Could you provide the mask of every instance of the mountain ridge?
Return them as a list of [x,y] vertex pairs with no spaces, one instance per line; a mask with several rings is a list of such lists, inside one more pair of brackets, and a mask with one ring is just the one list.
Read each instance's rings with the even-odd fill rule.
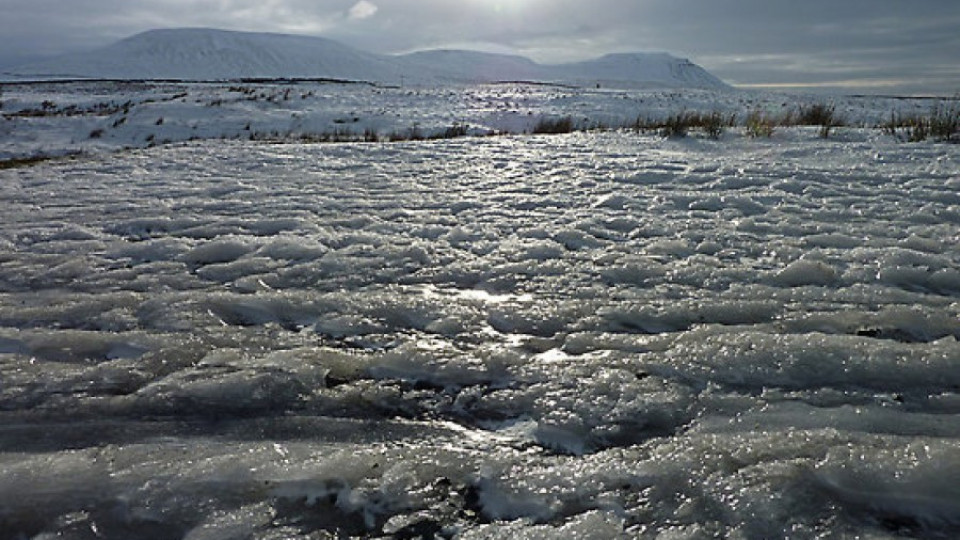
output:
[[249,78],[318,78],[387,84],[420,84],[481,83],[523,80],[533,82],[629,88],[654,87],[726,88],[726,84],[692,62],[664,53],[613,53],[592,60],[556,65],[541,64],[522,56],[449,49],[429,50],[394,56],[377,54],[357,49],[327,38],[289,34],[242,32],[203,28],[151,29],[93,51],[74,53],[10,70],[11,74],[22,77],[122,79],[229,80]]

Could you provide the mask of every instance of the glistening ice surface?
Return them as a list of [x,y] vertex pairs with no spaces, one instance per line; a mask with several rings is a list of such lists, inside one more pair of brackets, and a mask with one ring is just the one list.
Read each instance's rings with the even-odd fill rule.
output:
[[0,535],[6,538],[331,538],[339,536],[484,538],[768,538],[954,536],[960,533],[960,194],[960,147],[948,145],[904,145],[874,136],[827,142],[801,130],[793,139],[671,140],[625,133],[352,145],[190,143],[0,171]]

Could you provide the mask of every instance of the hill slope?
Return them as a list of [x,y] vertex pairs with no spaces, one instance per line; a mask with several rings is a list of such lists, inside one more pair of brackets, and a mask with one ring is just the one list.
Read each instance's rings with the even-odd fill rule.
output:
[[665,53],[624,53],[607,55],[595,60],[550,67],[560,79],[578,84],[586,84],[597,83],[605,86],[620,87],[646,86],[657,85],[693,88],[723,88],[726,84],[699,66],[688,60],[675,57]]
[[325,38],[279,34],[238,32],[208,29],[168,29],[147,31],[94,51],[67,55],[14,70],[18,76],[129,79],[217,80],[247,78],[328,78],[390,84],[472,83],[517,80],[584,85],[598,84],[615,87],[669,87],[724,88],[726,84],[691,62],[665,54],[616,54],[585,62],[557,65],[541,65],[523,57],[468,51],[428,51],[399,56],[385,56],[362,51]]
[[278,34],[235,32],[209,29],[170,29],[147,31],[94,51],[67,55],[15,70],[17,74],[128,79],[175,79],[194,80],[227,79],[250,77],[324,77],[355,80],[381,80],[398,75],[397,69],[389,59],[361,51],[324,38]]

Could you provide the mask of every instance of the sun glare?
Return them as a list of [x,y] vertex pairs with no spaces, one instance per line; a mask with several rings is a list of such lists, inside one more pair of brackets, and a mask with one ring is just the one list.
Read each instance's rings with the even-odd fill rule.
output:
[[522,7],[525,2],[521,0],[512,0],[508,1],[504,0],[470,0],[470,2],[476,5],[486,6],[489,9],[497,13],[502,13],[504,14],[518,11]]

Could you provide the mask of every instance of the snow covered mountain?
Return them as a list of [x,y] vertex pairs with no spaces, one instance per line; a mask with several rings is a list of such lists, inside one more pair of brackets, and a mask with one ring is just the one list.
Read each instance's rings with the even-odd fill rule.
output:
[[561,65],[552,67],[558,78],[580,85],[595,83],[613,87],[657,86],[659,82],[662,86],[692,88],[722,88],[727,86],[724,82],[689,60],[675,57],[665,53],[621,53],[607,55],[597,59],[583,62]]
[[400,75],[398,69],[389,58],[364,52],[324,38],[279,34],[238,32],[206,29],[164,29],[144,32],[97,50],[66,55],[41,63],[14,70],[19,75],[132,79],[160,79],[211,80],[260,77],[270,78],[323,77],[353,80],[391,80]]
[[438,81],[457,82],[476,82],[533,80],[540,81],[549,80],[544,67],[525,57],[463,50],[428,50],[395,57],[395,59],[407,72],[419,74],[421,78],[425,76]]
[[523,57],[468,51],[435,50],[396,56],[372,54],[325,38],[279,34],[239,32],[208,29],[166,29],[144,32],[95,51],[70,54],[14,70],[15,75],[30,77],[64,77],[130,79],[218,80],[246,78],[328,78],[390,84],[470,83],[523,80],[527,81],[630,88],[650,87],[725,88],[724,83],[695,64],[666,54],[616,54],[585,62],[556,65],[542,65]]

